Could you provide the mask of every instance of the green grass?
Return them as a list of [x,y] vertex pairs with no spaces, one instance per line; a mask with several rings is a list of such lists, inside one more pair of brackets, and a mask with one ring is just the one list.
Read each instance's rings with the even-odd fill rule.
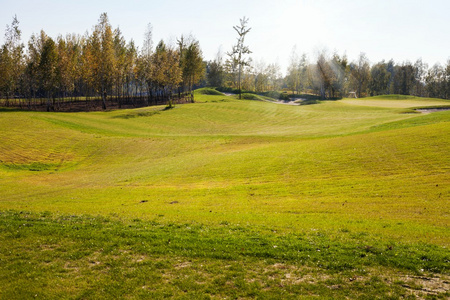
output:
[[[398,100],[391,98],[347,99],[306,106],[288,106],[259,101],[239,101],[227,96],[195,92],[196,104],[179,105],[170,110],[153,107],[108,112],[68,113],[25,112],[4,109],[0,113],[0,248],[1,298],[27,299],[35,294],[48,298],[142,297],[207,298],[295,298],[299,296],[329,298],[366,298],[377,294],[380,298],[421,297],[447,297],[450,254],[449,210],[450,188],[450,111],[427,114],[409,114],[411,108],[449,105],[450,101],[415,98]],[[444,289],[429,286],[431,282]]]
[[424,98],[408,95],[404,95],[394,94],[392,95],[384,95],[376,96],[368,98],[361,98],[361,100],[370,99],[390,100],[406,100],[415,99],[419,100],[422,99],[426,99]]
[[[290,233],[279,236],[268,229],[224,224],[212,227],[199,224],[161,223],[136,219],[123,223],[99,216],[79,216],[2,212],[0,221],[2,261],[7,261],[0,276],[2,283],[2,298],[12,299],[39,298],[164,298],[168,297],[183,298],[252,298],[256,297],[297,299],[299,295],[314,295],[321,298],[363,298],[370,293],[376,293],[379,298],[398,298],[412,295],[408,289],[420,293],[423,285],[429,285],[423,274],[448,272],[448,257],[440,247],[418,244],[405,246],[396,241],[375,240],[367,236],[343,231],[344,239],[336,240],[319,231],[310,235]],[[448,292],[440,291],[440,297],[450,296]],[[439,282],[442,278],[434,276],[431,280]]]
[[[241,95],[241,99],[244,100],[250,100],[267,101],[275,101],[276,99],[274,98],[261,95],[259,95],[251,93],[242,93]],[[238,99],[239,99],[239,95],[236,95],[235,98]]]
[[195,90],[196,95],[197,94],[206,95],[216,95],[223,96],[225,95],[221,92],[216,90],[217,89],[209,88],[202,88]]

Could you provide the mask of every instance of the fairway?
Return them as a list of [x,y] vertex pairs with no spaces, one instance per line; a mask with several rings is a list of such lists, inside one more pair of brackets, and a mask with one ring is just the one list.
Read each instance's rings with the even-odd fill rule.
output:
[[[65,216],[102,218],[125,225],[138,221],[161,226],[201,226],[227,240],[225,227],[244,229],[235,235],[247,238],[257,233],[269,238],[325,236],[332,243],[352,247],[365,247],[370,243],[383,247],[394,244],[408,252],[434,250],[438,259],[437,267],[427,271],[448,277],[450,234],[450,111],[425,114],[416,113],[413,109],[420,107],[450,106],[450,101],[436,99],[380,97],[323,102],[315,105],[295,106],[259,101],[240,101],[228,96],[196,94],[197,103],[180,105],[172,109],[157,106],[136,109],[100,112],[60,113],[30,112],[5,109],[0,110],[0,209],[3,223],[11,222],[21,212],[53,221]],[[396,267],[406,272],[415,272],[399,263],[379,263],[395,273]],[[0,234],[1,249],[7,252],[12,235]],[[399,283],[398,290],[383,290],[386,294],[413,295]],[[175,255],[164,260],[173,269],[170,260],[184,260],[181,245]],[[325,285],[328,278],[320,277],[317,265],[313,276]],[[10,283],[4,295],[14,297],[14,284]],[[228,295],[227,291],[208,292],[212,297]],[[331,282],[328,286],[340,285],[350,291],[350,284]],[[250,270],[259,270],[258,262],[248,262]],[[1,259],[13,264],[14,259],[3,253]],[[332,296],[320,289],[311,295]],[[286,258],[290,265],[300,264],[295,258]],[[251,297],[259,295],[249,292],[235,297]],[[180,297],[176,290],[165,291],[173,296]],[[358,297],[370,290],[363,290],[352,296]],[[199,255],[190,264],[200,264]],[[212,264],[219,264],[220,259],[211,258]],[[283,296],[295,295],[294,289]],[[209,235],[201,230],[200,236]]]

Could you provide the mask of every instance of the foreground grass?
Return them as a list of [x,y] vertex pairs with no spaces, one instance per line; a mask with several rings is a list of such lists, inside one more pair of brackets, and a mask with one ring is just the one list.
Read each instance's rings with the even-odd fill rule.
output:
[[238,101],[222,95],[196,94],[196,103],[165,110],[161,107],[94,113],[47,113],[6,110],[0,111],[0,241],[2,298],[27,298],[37,294],[45,298],[65,297],[84,298],[139,296],[200,298],[204,296],[239,298],[251,297],[284,298],[303,296],[366,298],[379,294],[380,298],[419,297],[446,297],[449,257],[450,142],[450,113],[445,111],[426,115],[414,114],[413,107],[447,106],[450,101],[410,98],[402,99],[380,98],[326,102],[316,105],[298,107],[255,101]]
[[85,299],[110,298],[132,298],[149,297],[153,299],[166,298],[202,299],[227,297],[232,298],[271,298],[296,299],[299,295],[324,298],[365,298],[371,294],[380,299],[411,298],[420,297],[443,298],[450,296],[448,278],[450,264],[448,251],[442,247],[419,244],[404,244],[355,232],[343,232],[339,238],[330,238],[324,230],[310,234],[280,234],[263,227],[222,225],[213,227],[190,223],[182,224],[150,222],[136,219],[126,223],[114,221],[100,216],[60,216],[47,213],[39,214],[9,211],[1,213],[0,224],[0,270],[2,286],[0,297],[6,299],[45,298],[81,298]]

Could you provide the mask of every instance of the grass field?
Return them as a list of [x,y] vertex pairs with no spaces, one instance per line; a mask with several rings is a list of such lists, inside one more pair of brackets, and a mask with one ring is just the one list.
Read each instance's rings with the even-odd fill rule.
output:
[[180,105],[168,110],[161,107],[90,113],[52,113],[19,111],[4,109],[0,110],[0,279],[2,299],[47,298],[138,298],[142,297],[191,299],[226,298],[412,298],[449,298],[450,238],[450,110],[420,115],[412,108],[432,106],[450,106],[450,101],[396,96],[323,102],[317,105],[293,106],[197,93],[195,104]]

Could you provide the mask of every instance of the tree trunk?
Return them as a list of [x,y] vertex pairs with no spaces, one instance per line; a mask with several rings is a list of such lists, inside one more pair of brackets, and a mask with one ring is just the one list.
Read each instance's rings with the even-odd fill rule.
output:
[[149,84],[147,84],[147,90],[146,105],[149,106],[152,100],[152,95],[151,88]]
[[50,94],[51,93],[47,92],[47,112],[51,111],[50,110]]
[[239,98],[241,101],[241,66],[239,66],[238,77],[238,84]]
[[103,90],[102,95],[102,106],[103,110],[106,110],[106,100],[107,94],[106,90]]

